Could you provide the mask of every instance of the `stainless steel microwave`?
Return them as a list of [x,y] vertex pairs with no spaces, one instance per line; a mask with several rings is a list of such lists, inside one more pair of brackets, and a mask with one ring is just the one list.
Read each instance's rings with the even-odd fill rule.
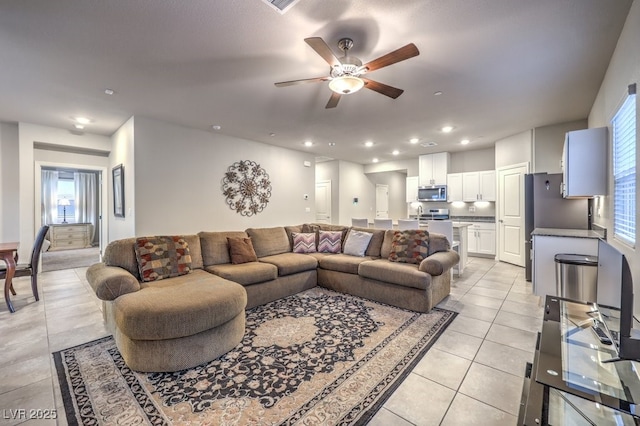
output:
[[447,190],[446,185],[436,185],[434,186],[420,186],[418,189],[418,201],[447,202]]

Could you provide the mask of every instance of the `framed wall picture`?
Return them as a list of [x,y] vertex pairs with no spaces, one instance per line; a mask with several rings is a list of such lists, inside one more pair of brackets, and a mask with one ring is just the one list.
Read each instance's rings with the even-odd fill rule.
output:
[[125,217],[125,213],[124,184],[124,172],[123,165],[121,164],[112,169],[113,186],[114,204],[114,215],[117,217]]

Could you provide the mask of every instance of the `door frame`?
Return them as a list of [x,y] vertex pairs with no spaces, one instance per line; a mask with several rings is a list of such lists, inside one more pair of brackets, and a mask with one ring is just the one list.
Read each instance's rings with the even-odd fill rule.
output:
[[[501,249],[502,233],[500,210],[502,202],[500,188],[501,184],[500,179],[500,172],[507,170],[522,167],[526,168],[523,175],[530,173],[530,169],[531,167],[530,162],[522,162],[496,168],[496,238],[497,236],[496,258],[498,261],[502,261],[509,263],[501,259],[502,251]],[[525,198],[524,185],[521,192],[523,199],[519,201],[521,202],[523,209],[522,208],[523,213],[521,221],[521,242],[524,250],[524,245],[525,237],[524,239],[525,225],[524,206],[526,202]],[[527,253],[524,253],[525,259],[526,262]],[[524,267],[524,262],[523,265],[517,265]],[[522,180],[524,184],[524,178]]]
[[[105,215],[105,210],[108,205],[108,192],[105,186],[108,181],[107,167],[87,165],[72,163],[63,163],[43,161],[35,161],[34,174],[34,206],[41,206],[41,196],[42,187],[41,178],[41,172],[43,167],[49,167],[87,170],[99,172],[98,179],[99,180],[97,190],[99,194],[99,203],[98,207],[100,226],[99,242],[100,258],[101,260],[108,238],[108,220],[104,219],[109,217]],[[39,229],[42,225],[42,216],[41,209],[36,208],[34,216],[34,229]]]

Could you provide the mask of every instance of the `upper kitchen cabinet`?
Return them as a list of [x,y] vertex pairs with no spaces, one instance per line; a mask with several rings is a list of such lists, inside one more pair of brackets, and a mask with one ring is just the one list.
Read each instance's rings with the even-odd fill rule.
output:
[[489,201],[494,202],[496,199],[496,177],[495,170],[463,173],[462,175],[463,201],[469,202],[482,201]]
[[605,195],[607,191],[607,127],[602,127],[566,132],[562,160],[563,180],[562,191],[563,197],[592,197],[598,195]]
[[417,176],[411,176],[406,178],[406,202],[409,203],[417,201],[418,197],[419,177]]
[[463,201],[463,173],[455,173],[447,175],[447,202]]
[[443,185],[447,185],[447,176],[450,160],[450,154],[447,152],[424,155],[419,156],[419,186]]

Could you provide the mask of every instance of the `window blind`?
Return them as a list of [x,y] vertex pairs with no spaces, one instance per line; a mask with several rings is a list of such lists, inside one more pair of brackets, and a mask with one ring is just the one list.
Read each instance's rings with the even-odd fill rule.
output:
[[635,90],[631,91],[629,95],[612,120],[614,193],[614,236],[631,246],[635,245],[636,190],[636,99]]

